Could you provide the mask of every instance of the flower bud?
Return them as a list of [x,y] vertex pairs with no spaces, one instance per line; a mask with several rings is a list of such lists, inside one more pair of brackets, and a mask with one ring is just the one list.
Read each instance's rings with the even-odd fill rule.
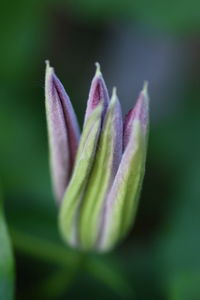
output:
[[[129,231],[135,217],[144,173],[148,134],[149,114],[148,110],[149,104],[146,83],[140,94],[135,106],[126,117],[123,126],[121,109],[115,87],[110,101],[106,86],[101,73],[99,64],[96,64],[97,70],[91,84],[82,135],[78,146],[78,129],[76,118],[70,102],[61,84],[55,76],[53,69],[47,66],[46,85],[46,104],[52,166],[54,185],[60,191],[59,195],[61,203],[59,210],[59,224],[62,237],[71,246],[84,250],[107,251],[113,248]],[[62,179],[65,173],[65,180]]]

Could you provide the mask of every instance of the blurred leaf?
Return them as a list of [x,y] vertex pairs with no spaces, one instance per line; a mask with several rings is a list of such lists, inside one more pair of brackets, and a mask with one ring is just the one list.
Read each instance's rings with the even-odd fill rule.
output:
[[1,4],[0,19],[0,26],[1,44],[0,55],[1,71],[1,75],[10,76],[16,80],[22,79],[24,74],[24,70],[28,70],[30,65],[30,61],[33,63],[37,56],[36,57],[40,50],[42,39],[41,35],[42,21],[42,15],[43,11],[46,1],[40,2],[42,1],[27,1],[21,0],[8,2],[3,0]]
[[3,213],[3,208],[2,201],[0,198],[0,299],[5,300],[10,300],[14,298],[14,264],[10,241]]
[[117,266],[110,261],[103,258],[95,257],[97,258],[92,258],[88,259],[86,266],[86,270],[97,279],[104,283],[106,285],[110,287],[116,294],[124,299],[128,298],[129,299],[134,299],[134,291],[132,287],[127,280],[126,276],[121,271]]
[[126,295],[132,299],[134,292],[131,285],[127,281],[124,275],[121,271],[112,261],[106,260],[102,257],[100,258],[89,255],[84,254],[65,247],[58,243],[46,240],[41,238],[35,237],[25,233],[14,230],[11,231],[15,247],[19,251],[25,254],[30,256],[35,257],[45,262],[59,265],[62,267],[67,267],[73,277],[62,278],[62,282],[58,283],[58,278],[62,277],[65,271],[58,272],[57,275],[55,274],[47,280],[43,287],[44,291],[47,285],[53,280],[54,276],[57,278],[55,284],[55,293],[62,289],[65,283],[67,287],[67,281],[70,285],[70,280],[73,279],[74,272],[76,272],[77,268],[80,267],[115,292],[115,294],[121,297],[122,296]]
[[42,293],[49,299],[59,299],[59,297],[69,289],[73,284],[79,268],[79,263],[78,265],[74,265],[70,270],[67,268],[59,270],[53,274],[52,274],[41,283],[38,288],[40,294]]
[[176,277],[172,283],[171,294],[170,292],[169,300],[195,300],[200,299],[200,272],[195,272],[187,271],[189,272],[184,272],[180,274]]
[[190,106],[185,107],[179,117],[175,116],[175,119],[169,121],[162,134],[158,137],[163,148],[163,156],[167,162],[171,169],[172,177],[175,172],[172,192],[169,196],[167,212],[157,241],[155,247],[157,254],[157,265],[160,275],[160,281],[164,291],[168,290],[172,295],[171,299],[176,300],[183,299],[194,300],[199,299],[200,267],[200,261],[199,257],[200,249],[200,241],[199,237],[200,225],[200,218],[199,214],[200,210],[200,192],[199,188],[200,168],[199,151],[200,153],[200,139],[196,137],[200,127],[199,110],[198,111],[199,100],[194,104],[191,100],[194,96],[191,91],[190,102]]
[[122,20],[137,21],[154,26],[162,27],[167,29],[174,30],[186,30],[199,31],[200,19],[200,2],[197,0],[185,1],[179,0],[171,1],[158,1],[154,0],[150,1],[144,0],[137,1],[127,0],[122,1],[118,0],[98,0],[94,1],[88,0],[79,0],[75,1],[71,0],[70,2],[72,10],[80,15],[89,17],[91,20],[95,21],[109,20],[115,18],[121,18]]
[[50,241],[46,239],[35,236],[12,229],[11,231],[11,235],[13,240],[13,242],[17,250],[27,255],[38,258],[45,262],[49,263],[56,264],[63,266],[66,265],[70,267],[71,266],[76,265],[79,261],[79,256],[78,252],[77,252],[65,247],[62,245],[58,243]]

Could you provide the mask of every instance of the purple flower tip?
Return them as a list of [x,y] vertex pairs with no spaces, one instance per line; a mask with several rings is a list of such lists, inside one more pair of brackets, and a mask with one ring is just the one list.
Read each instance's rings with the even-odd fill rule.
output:
[[71,104],[69,97],[65,91],[63,86],[55,74],[53,69],[50,65],[49,61],[46,61],[46,72],[45,89],[46,103],[47,121],[49,137],[50,155],[50,160],[55,194],[58,201],[60,202],[62,199],[68,183],[70,179],[79,142],[79,129],[75,113]]
[[130,136],[132,132],[132,125],[134,120],[138,120],[141,122],[144,132],[146,132],[147,127],[148,123],[149,107],[148,86],[148,82],[145,81],[144,84],[143,89],[140,93],[136,103],[135,105],[128,113],[125,117],[124,124],[124,141],[123,145],[124,149],[125,149],[127,145],[130,138]]
[[100,69],[100,64],[98,63],[96,63],[96,72],[91,84],[87,106],[85,117],[85,123],[86,121],[92,112],[98,105],[100,102],[101,101],[103,102],[104,110],[103,109],[103,114],[104,116],[107,109],[109,101],[109,97],[107,88]]

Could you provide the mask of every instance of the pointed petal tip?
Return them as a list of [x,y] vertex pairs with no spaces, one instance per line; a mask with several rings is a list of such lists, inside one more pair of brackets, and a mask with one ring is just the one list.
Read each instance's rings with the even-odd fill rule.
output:
[[47,58],[47,60],[45,60],[46,67],[50,67],[50,62]]
[[149,99],[148,87],[149,85],[148,81],[144,81],[143,90],[142,88],[142,93],[144,96],[144,101],[146,105],[148,105]]
[[85,115],[85,119],[84,124],[89,116],[99,103],[101,101],[103,101],[104,105],[104,110],[103,115],[104,117],[109,101],[109,97],[106,85],[104,81],[103,76],[100,69],[100,65],[97,61],[96,64],[96,72],[94,77],[93,77],[89,93],[89,97],[88,98],[86,111]]
[[144,81],[144,83],[142,91],[140,93],[135,105],[127,114],[125,118],[125,123],[130,121],[136,119],[136,118],[142,121],[144,114],[148,114],[149,103],[148,88],[148,81]]
[[117,88],[118,87],[114,86],[112,92],[112,97],[115,97],[116,99],[117,95]]
[[146,81],[145,80],[142,91],[140,93],[136,103],[134,107],[130,110],[129,111],[125,117],[124,124],[124,150],[129,141],[132,130],[132,125],[134,121],[134,120],[138,120],[142,126],[143,129],[146,134],[146,132],[148,127],[149,119],[149,105],[148,86],[148,82]]
[[48,98],[52,96],[51,95],[53,92],[53,80],[54,70],[50,65],[50,64],[49,60],[45,60],[46,67],[45,72],[45,96],[47,100]]
[[49,60],[45,60],[46,68],[46,72],[50,71],[48,72],[52,71],[51,72],[54,70],[52,66],[51,68],[50,61]]
[[134,110],[135,110],[135,118],[138,118],[141,122],[145,129],[148,123],[149,105],[148,87],[148,83],[149,82],[145,81],[143,87],[143,88],[136,103]]
[[119,100],[117,93],[117,88],[114,86],[112,90],[112,93],[110,102],[110,106],[112,106],[116,104],[117,102],[118,104],[119,105],[120,105]]
[[54,69],[55,68],[51,67],[50,62],[49,60],[45,60],[46,68],[45,73],[46,81],[46,85],[50,84],[50,82],[52,83],[53,76],[55,75],[54,70]]
[[148,93],[148,88],[149,84],[147,80],[145,80],[143,86],[143,90],[142,88],[143,93],[149,94]]
[[96,69],[95,77],[96,76],[101,76],[102,75],[101,70],[101,68],[99,62],[97,62],[95,63]]

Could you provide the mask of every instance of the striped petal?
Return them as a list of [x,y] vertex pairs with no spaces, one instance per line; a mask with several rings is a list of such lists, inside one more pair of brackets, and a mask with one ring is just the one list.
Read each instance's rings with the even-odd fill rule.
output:
[[125,129],[124,134],[125,140],[124,144],[125,148],[119,168],[115,178],[114,183],[106,201],[105,214],[101,238],[99,245],[99,250],[104,251],[111,249],[118,241],[124,237],[133,222],[138,204],[139,195],[144,174],[145,164],[148,133],[148,109],[149,103],[147,91],[147,87],[146,84],[138,99],[135,107],[133,111],[129,113],[128,118],[125,123]]
[[79,235],[80,233],[80,244],[83,249],[92,249],[96,247],[98,243],[98,239],[101,233],[101,228],[104,215],[104,203],[108,192],[112,184],[120,162],[122,153],[122,121],[121,108],[116,94],[116,90],[114,89],[113,95],[109,104],[105,118],[96,155],[94,164],[87,185],[81,207],[80,212]]
[[50,67],[47,61],[45,84],[45,99],[47,122],[48,131],[50,154],[50,160],[52,180],[54,188],[55,195],[58,202],[61,202],[68,183],[70,178],[73,167],[78,145],[79,141],[79,129],[76,117],[72,106],[68,96],[65,91],[60,81],[56,76],[52,67]]
[[101,100],[103,103],[103,116],[105,115],[108,105],[109,101],[109,97],[106,85],[101,72],[99,63],[96,63],[96,72],[91,84],[87,105],[85,116],[85,123],[88,118],[92,112],[100,102]]
[[64,239],[66,241],[73,246],[77,246],[78,242],[77,233],[78,220],[80,207],[82,200],[93,164],[94,160],[101,127],[103,106],[101,101],[98,106],[94,109],[86,121],[81,138],[73,173],[70,183],[66,191],[62,205],[60,209],[59,221],[60,227],[61,232]]

